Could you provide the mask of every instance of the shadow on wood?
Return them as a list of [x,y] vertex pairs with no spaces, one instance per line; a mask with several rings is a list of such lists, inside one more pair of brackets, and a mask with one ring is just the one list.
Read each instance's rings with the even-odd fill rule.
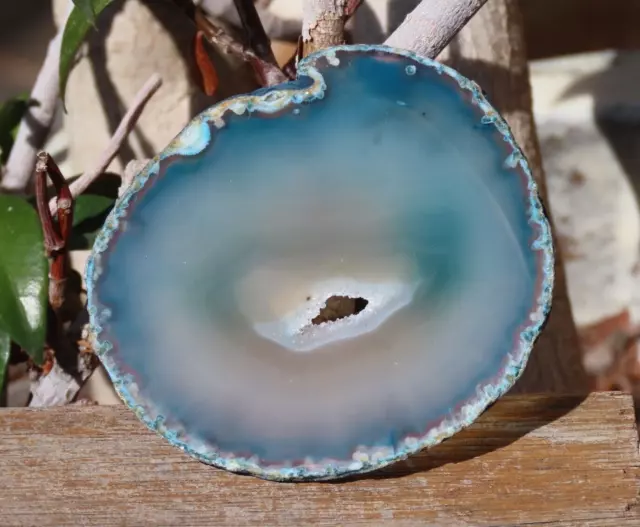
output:
[[340,482],[374,479],[401,478],[409,475],[425,472],[439,468],[449,463],[462,463],[504,448],[540,428],[553,425],[555,421],[565,416],[580,405],[585,399],[587,395],[561,398],[552,398],[545,396],[534,396],[518,400],[518,404],[505,404],[500,401],[489,408],[472,427],[462,431],[449,440],[393,465],[371,473],[355,477],[346,478]]

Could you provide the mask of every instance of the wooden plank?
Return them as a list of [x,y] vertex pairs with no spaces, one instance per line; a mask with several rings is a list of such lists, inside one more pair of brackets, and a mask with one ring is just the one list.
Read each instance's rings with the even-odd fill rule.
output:
[[369,524],[453,526],[505,526],[536,525],[572,527],[640,525],[636,504],[640,467],[632,398],[621,394],[594,394],[587,398],[547,396],[510,396],[493,405],[475,425],[434,449],[372,475],[339,483],[281,484],[235,475],[200,464],[143,427],[130,411],[119,406],[36,409],[6,409],[0,412],[0,522],[4,527],[23,525],[53,526],[76,525],[100,526],[203,525],[340,525]]

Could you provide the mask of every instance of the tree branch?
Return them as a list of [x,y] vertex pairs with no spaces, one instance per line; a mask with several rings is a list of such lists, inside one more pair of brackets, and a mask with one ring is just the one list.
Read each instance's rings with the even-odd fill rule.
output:
[[[84,173],[70,185],[71,194],[74,198],[81,194],[90,186],[93,181],[103,173],[115,157],[124,142],[134,127],[142,112],[146,105],[162,84],[162,80],[158,74],[154,73],[147,81],[139,91],[134,99],[130,108],[124,116],[106,148],[102,153],[95,167],[89,170]],[[52,214],[57,210],[56,198],[52,198],[49,203]]]
[[348,16],[348,0],[305,0],[303,7],[303,19],[302,32],[304,56],[319,50],[345,43],[344,34],[345,22]]
[[428,58],[436,58],[445,47],[485,3],[488,0],[424,0],[407,16],[405,20],[388,38],[384,43],[390,46],[409,50]]
[[222,48],[225,52],[234,54],[251,64],[260,78],[260,82],[265,86],[270,86],[286,82],[288,78],[276,65],[262,59],[251,49],[247,46],[233,38],[220,27],[215,24],[206,16],[202,10],[197,9],[194,16],[194,20],[198,29],[202,32],[209,42]]
[[27,111],[20,124],[15,141],[6,164],[4,176],[1,182],[1,189],[11,192],[23,192],[27,187],[33,176],[37,153],[42,149],[49,133],[55,114],[59,93],[59,64],[62,29],[49,44],[47,54],[31,93],[30,98],[34,103]]
[[272,50],[270,41],[265,31],[253,0],[234,0],[234,1],[249,47],[263,60],[277,66],[276,60]]

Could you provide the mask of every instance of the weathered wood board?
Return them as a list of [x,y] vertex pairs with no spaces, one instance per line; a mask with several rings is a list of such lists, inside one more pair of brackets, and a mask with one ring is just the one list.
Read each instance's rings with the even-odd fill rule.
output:
[[371,476],[339,483],[279,484],[228,473],[197,463],[142,426],[128,409],[120,406],[51,408],[42,410],[8,409],[0,411],[0,525],[6,526],[133,526],[350,525],[493,526],[616,527],[640,525],[638,499],[640,468],[633,404],[629,395],[602,393],[586,397],[508,396],[492,406],[474,426],[434,449]]

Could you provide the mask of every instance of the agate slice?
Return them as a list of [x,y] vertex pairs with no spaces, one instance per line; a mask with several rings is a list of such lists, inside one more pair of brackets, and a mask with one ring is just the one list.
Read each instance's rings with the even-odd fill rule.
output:
[[95,244],[87,270],[92,339],[121,397],[148,426],[200,461],[230,470],[276,480],[328,479],[373,470],[438,443],[473,422],[489,404],[506,392],[520,375],[549,310],[553,280],[553,251],[549,228],[528,165],[504,121],[488,103],[477,85],[445,66],[404,51],[376,46],[343,46],[315,54],[299,64],[299,80],[224,101],[199,115],[141,172],[113,210]]

